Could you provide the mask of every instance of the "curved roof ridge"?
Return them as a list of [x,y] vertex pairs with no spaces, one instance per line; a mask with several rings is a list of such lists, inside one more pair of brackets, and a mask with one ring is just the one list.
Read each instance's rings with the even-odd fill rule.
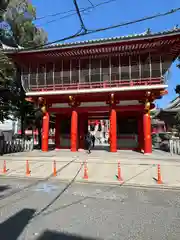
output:
[[174,108],[176,108],[180,106],[180,96],[178,96],[173,100],[172,100],[164,110],[168,110]]
[[[50,44],[46,44],[43,46],[36,49],[36,48],[33,50],[39,50],[64,47],[68,47],[82,45],[82,46],[88,44],[96,44],[113,42],[127,40],[135,40],[139,38],[144,38],[160,36],[174,34],[179,33],[180,35],[180,28],[174,28],[172,29],[159,32],[152,33],[152,32],[148,30],[142,33],[138,34],[134,34],[123,36],[116,36],[108,38],[101,38],[89,40],[79,41],[69,42],[55,43]],[[3,49],[8,51],[9,49],[14,50],[20,50],[29,51],[32,49],[24,48],[19,46],[18,48],[13,48]]]

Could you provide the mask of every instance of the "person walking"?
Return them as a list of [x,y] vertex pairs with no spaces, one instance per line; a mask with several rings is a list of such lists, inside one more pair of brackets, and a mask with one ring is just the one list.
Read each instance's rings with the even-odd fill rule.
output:
[[95,145],[95,137],[96,136],[92,135],[92,146],[94,149]]
[[86,136],[86,144],[88,152],[89,155],[91,153],[92,141],[92,136],[90,132],[88,132]]

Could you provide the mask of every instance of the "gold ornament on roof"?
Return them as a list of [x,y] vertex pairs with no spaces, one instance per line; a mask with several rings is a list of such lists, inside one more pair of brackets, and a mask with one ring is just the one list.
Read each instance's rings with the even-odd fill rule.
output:
[[41,109],[42,112],[45,113],[46,113],[46,106],[44,104]]
[[145,110],[149,111],[150,109],[151,103],[148,101],[146,101],[145,104]]
[[151,94],[151,92],[149,91],[147,92],[146,93],[146,97],[149,97]]
[[114,104],[114,94],[112,93],[110,97],[110,103],[113,104]]
[[169,93],[168,92],[167,90],[161,90],[160,93],[161,96],[163,96]]
[[68,103],[72,106],[76,105],[75,104],[75,98],[73,96],[69,96],[69,99],[70,103]]

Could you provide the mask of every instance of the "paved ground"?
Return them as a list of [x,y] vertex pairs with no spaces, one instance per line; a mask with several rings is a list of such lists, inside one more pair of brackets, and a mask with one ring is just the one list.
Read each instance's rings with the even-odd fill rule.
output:
[[[154,151],[152,155],[145,156],[139,153],[131,151],[120,151],[116,153],[110,153],[106,151],[92,151],[92,155],[88,155],[84,152],[79,152],[73,153],[69,151],[61,151],[50,151],[46,153],[35,151],[27,153],[18,153],[10,155],[5,155],[0,158],[0,176],[2,177],[6,176],[11,177],[26,177],[26,160],[29,160],[31,174],[28,178],[35,178],[48,179],[53,177],[53,161],[56,160],[57,175],[57,179],[65,181],[69,181],[75,177],[75,181],[81,181],[103,183],[120,184],[116,177],[117,171],[118,161],[120,161],[121,169],[121,173],[124,183],[130,185],[139,185],[144,186],[159,187],[156,180],[157,178],[157,164],[160,164],[163,184],[160,187],[176,187],[180,188],[180,160],[179,156],[171,156],[170,154],[160,151]],[[84,171],[84,167],[81,166],[84,161],[87,161],[88,173],[88,180],[83,180]],[[8,170],[6,174],[2,173],[4,159]]]
[[39,181],[29,180],[1,179],[0,192],[0,212],[1,216],[0,221],[0,239],[7,240],[26,240],[62,239],[69,240],[84,239],[131,240],[146,240],[150,239],[173,240],[180,240],[180,195],[178,191],[141,189],[116,186],[108,186],[84,184],[74,184],[69,185],[53,181]]
[[[130,160],[137,159],[143,159],[145,158],[151,160],[151,159],[158,160],[158,159],[166,161],[170,159],[173,161],[178,161],[179,157],[179,155],[173,155],[172,157],[170,153],[158,150],[154,150],[152,154],[146,156],[138,152],[133,151],[129,150],[120,150],[115,153],[112,153],[102,148],[101,150],[92,150],[92,154],[88,157],[92,157],[97,159],[101,158],[102,161],[112,161],[114,157],[115,158],[126,159]],[[48,157],[58,160],[58,158],[65,158],[65,159],[69,157],[77,156],[81,158],[87,156],[87,154],[83,155],[84,151],[84,150],[76,152],[72,152],[69,150],[54,150],[46,152],[44,152],[37,150],[35,150],[31,152],[19,152],[17,153],[7,154],[0,158],[1,160],[4,156],[8,159],[19,159],[28,159],[26,158],[33,159],[37,159],[37,157],[39,157],[43,159],[50,158]]]

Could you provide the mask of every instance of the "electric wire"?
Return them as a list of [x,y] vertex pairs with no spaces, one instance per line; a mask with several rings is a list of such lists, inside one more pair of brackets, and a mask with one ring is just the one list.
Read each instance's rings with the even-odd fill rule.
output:
[[[59,12],[46,15],[45,15],[41,17],[38,17],[34,20],[36,21],[44,19],[50,17],[54,17],[56,16],[65,14],[73,12],[73,15],[75,15],[76,13],[74,9],[69,10],[64,12]],[[108,1],[104,1],[97,4],[93,4],[91,3],[92,6],[90,6],[86,8],[80,8],[80,12],[82,12],[96,8],[100,6],[105,5],[116,1],[118,0],[106,0]],[[68,17],[72,16],[72,14],[68,15],[64,17]],[[87,1],[91,2],[89,0]]]
[[179,11],[180,11],[180,6],[179,8],[173,9],[163,13],[160,13],[138,19],[114,25],[109,26],[107,27],[95,29],[89,30],[88,28],[86,32],[82,32],[83,29],[82,28],[77,32],[76,33],[71,35],[54,41],[48,42],[47,43],[36,46],[37,47],[24,48],[23,51],[28,50],[35,50],[40,48],[61,42],[73,39],[79,37],[95,33],[100,32],[106,31],[112,29],[113,29],[130,25],[154,19],[167,16],[175,13]]
[[77,14],[81,25],[81,29],[85,32],[87,32],[87,30],[84,23],[80,12],[79,7],[76,0],[73,0],[73,1],[76,11]]

